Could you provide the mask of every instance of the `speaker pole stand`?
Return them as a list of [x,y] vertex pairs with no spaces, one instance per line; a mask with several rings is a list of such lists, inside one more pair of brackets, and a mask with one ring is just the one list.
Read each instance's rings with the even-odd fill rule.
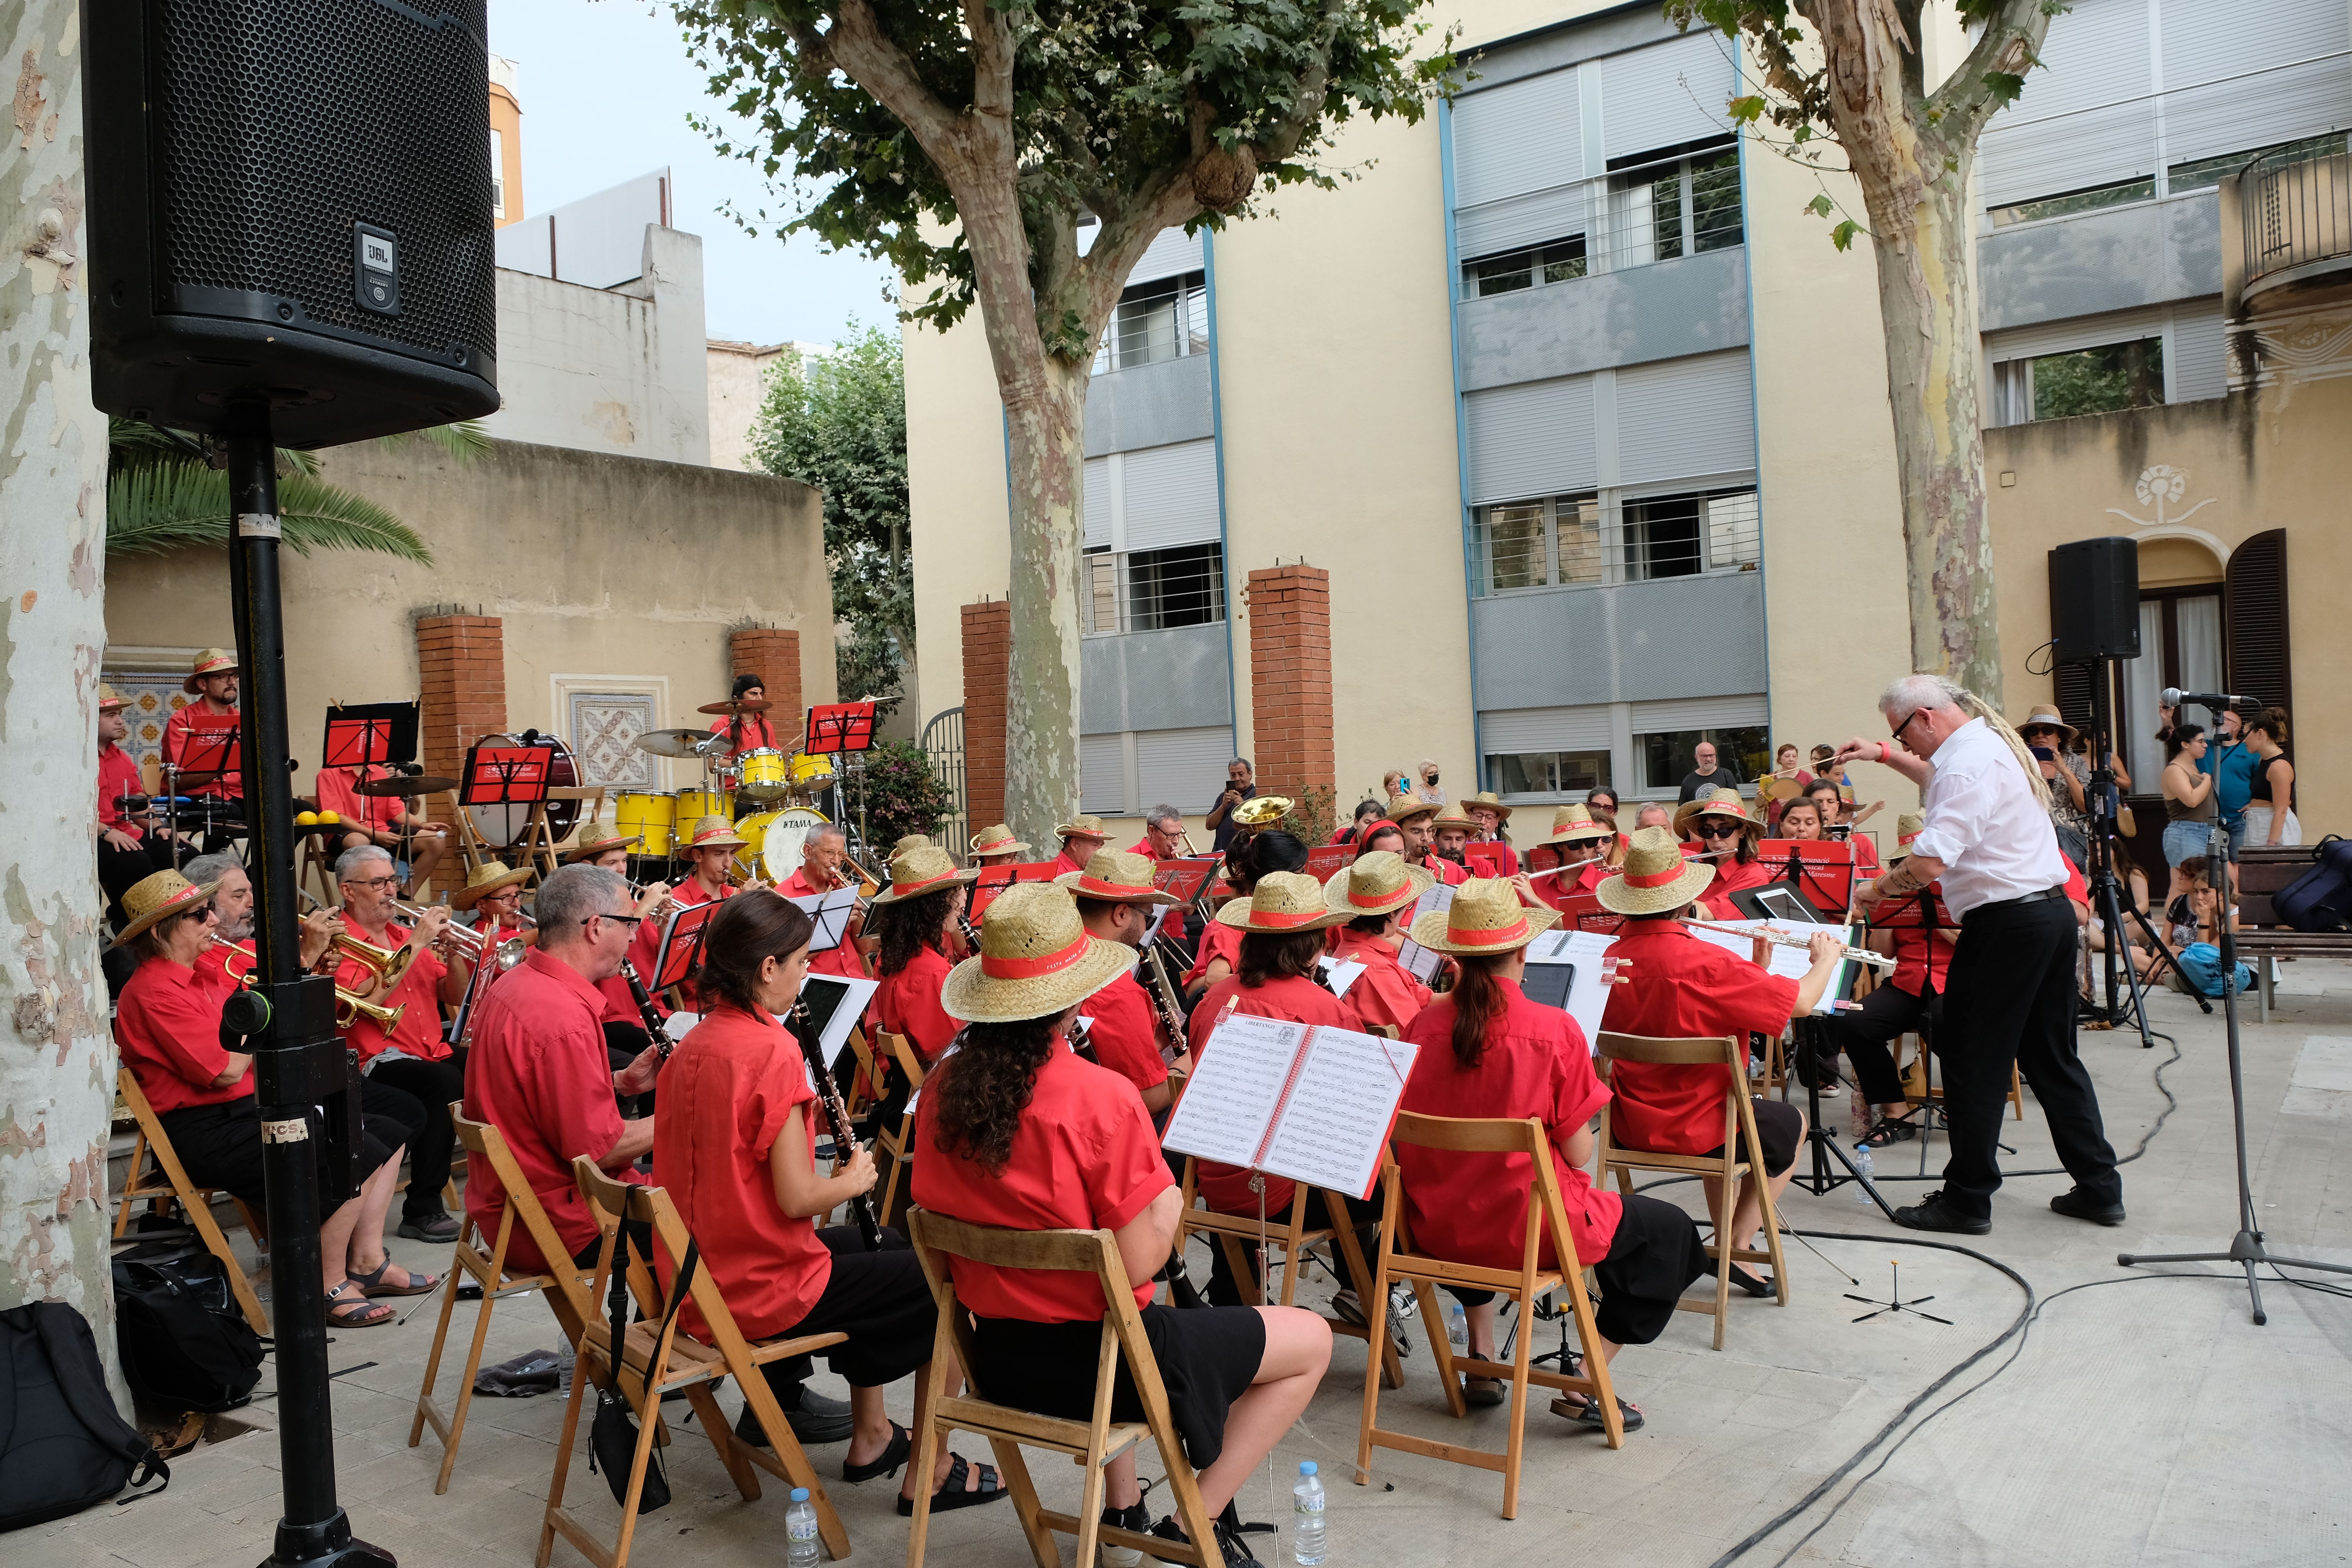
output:
[[340,1199],[348,1189],[349,1156],[355,1152],[356,1089],[345,1050],[335,1030],[332,980],[305,976],[300,963],[289,730],[279,583],[275,453],[267,404],[237,405],[237,433],[225,437],[233,512],[229,542],[232,605],[244,694],[241,736],[258,959],[259,995],[268,1003],[254,1046],[269,1228],[283,1508],[268,1568],[394,1568],[394,1556],[354,1537],[336,1494],[320,1237],[323,1184]]

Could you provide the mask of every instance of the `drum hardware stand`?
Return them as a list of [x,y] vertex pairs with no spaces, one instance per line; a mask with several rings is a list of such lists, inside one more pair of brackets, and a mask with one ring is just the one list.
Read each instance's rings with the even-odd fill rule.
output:
[[1919,1310],[1919,1304],[1935,1300],[1933,1296],[1915,1298],[1911,1302],[1905,1302],[1900,1296],[1899,1279],[1900,1259],[1894,1259],[1891,1300],[1884,1302],[1852,1292],[1843,1293],[1846,1299],[1871,1306],[1874,1310],[1851,1320],[1857,1324],[1879,1316],[1906,1312],[1946,1326],[1952,1326],[1952,1321]]
[[[2234,936],[2229,921],[2216,921],[2221,968],[2224,980],[2223,1005],[2235,1149],[2239,1223],[2227,1251],[2173,1255],[2118,1254],[2118,1266],[2215,1261],[2242,1266],[2251,1300],[2252,1321],[2258,1327],[2267,1322],[2258,1281],[2257,1266],[2286,1267],[2352,1276],[2352,1266],[2272,1255],[2266,1250],[2263,1233],[2258,1228],[2251,1185],[2245,1127],[2244,1091]],[[2209,839],[2209,866],[2227,864],[2229,831],[2216,816]],[[2218,730],[2218,715],[2210,704],[2205,705]]]

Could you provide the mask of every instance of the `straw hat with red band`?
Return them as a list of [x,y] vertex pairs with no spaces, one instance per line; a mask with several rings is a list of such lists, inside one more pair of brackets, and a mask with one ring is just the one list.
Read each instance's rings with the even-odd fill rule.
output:
[[218,647],[205,649],[197,656],[190,674],[184,682],[184,691],[192,695],[199,691],[201,680],[211,676],[238,674],[238,664],[234,653]]
[[1503,803],[1496,793],[1491,791],[1483,791],[1477,793],[1463,803],[1465,809],[1483,809],[1494,812],[1501,818],[1507,820],[1514,808],[1510,805]]
[[1375,851],[1360,855],[1349,867],[1334,874],[1323,886],[1326,908],[1348,920],[1390,914],[1416,901],[1435,880],[1432,872],[1406,863],[1401,856],[1391,851]]
[[1458,828],[1475,834],[1480,826],[1458,805],[1448,805],[1438,811],[1429,824],[1433,832],[1450,827]]
[[1918,813],[1905,813],[1898,817],[1896,825],[1897,844],[1900,850],[1907,855],[1910,851],[1913,842],[1924,829],[1924,817]]
[[1387,821],[1399,825],[1418,816],[1435,814],[1440,808],[1434,804],[1409,795],[1396,795],[1388,801],[1384,814]]
[[642,835],[625,836],[609,834],[585,839],[564,853],[562,858],[567,863],[584,862],[614,849],[627,848],[642,844]]
[[1684,805],[1673,815],[1674,830],[1678,837],[1686,837],[1690,831],[1689,825],[1694,818],[1708,816],[1728,817],[1741,823],[1748,831],[1760,835],[1766,826],[1750,809],[1735,788],[1717,786],[1709,794]]
[[868,900],[875,906],[908,901],[956,886],[969,885],[978,879],[978,869],[960,869],[947,852],[923,839],[912,847],[898,849],[888,861],[890,886]]
[[698,819],[685,847],[689,851],[715,847],[737,848],[745,847],[749,842],[736,834],[732,825],[728,818],[712,813]]
[[1528,908],[1521,903],[1510,881],[1474,878],[1457,887],[1449,909],[1423,916],[1412,924],[1412,940],[1432,951],[1469,956],[1503,954],[1520,949],[1557,923],[1560,913],[1549,908]]
[[194,885],[177,870],[163,869],[140,880],[122,895],[127,921],[111,946],[123,946],[161,921],[181,914],[202,909],[218,887],[217,881]]
[[120,710],[131,705],[129,700],[122,697],[109,684],[101,683],[99,689],[99,711],[104,712]]
[[1712,862],[1685,858],[1679,840],[1664,827],[1647,827],[1633,832],[1622,868],[1601,880],[1595,890],[1600,902],[1609,910],[1628,915],[1655,915],[1668,913],[1694,901],[1715,879]]
[[1151,858],[1132,852],[1102,850],[1092,856],[1082,871],[1065,874],[1055,879],[1055,884],[1079,898],[1154,906],[1177,904],[1184,901],[1151,885],[1157,869]]
[[1217,911],[1218,922],[1252,933],[1283,935],[1324,929],[1353,917],[1333,912],[1327,904],[1324,884],[1306,873],[1273,872],[1259,879],[1249,900],[1232,900]]
[[1121,942],[1090,937],[1068,892],[1045,883],[1020,883],[1007,888],[989,904],[982,921],[979,954],[955,967],[941,988],[940,1005],[950,1016],[968,1022],[1005,1023],[1055,1016],[1133,969],[1136,952]]
[[506,888],[528,879],[533,872],[528,868],[509,868],[496,861],[488,861],[472,868],[465,886],[451,892],[448,901],[455,909],[470,910],[483,899]]
[[1614,831],[1595,818],[1587,805],[1578,803],[1557,807],[1554,814],[1551,835],[1542,843],[1553,845],[1608,839],[1614,837]]
[[1065,841],[1074,838],[1089,838],[1104,842],[1108,836],[1106,825],[1100,817],[1089,815],[1078,815],[1067,823],[1057,826],[1055,831],[1057,837]]
[[969,852],[973,855],[992,855],[1026,852],[1031,848],[1027,843],[1017,840],[1007,824],[990,825],[969,840]]

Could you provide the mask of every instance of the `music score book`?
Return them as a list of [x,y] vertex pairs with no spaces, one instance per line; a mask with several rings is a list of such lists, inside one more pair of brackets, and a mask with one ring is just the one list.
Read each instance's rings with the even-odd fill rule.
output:
[[1218,1026],[1197,1054],[1194,1070],[1162,1140],[1167,1149],[1370,1199],[1418,1047],[1332,1027],[1235,1015]]

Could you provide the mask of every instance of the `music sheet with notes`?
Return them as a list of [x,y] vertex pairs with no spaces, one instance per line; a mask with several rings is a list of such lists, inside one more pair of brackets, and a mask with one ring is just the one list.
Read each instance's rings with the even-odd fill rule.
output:
[[[1399,954],[1399,963],[1426,986],[1434,976],[1440,965],[1440,954],[1415,942],[1408,936],[1402,945]],[[1408,931],[1424,916],[1433,912],[1440,913],[1448,910],[1457,889],[1454,885],[1436,883],[1422,895],[1413,907],[1408,924]]]
[[1215,1029],[1198,1054],[1196,1069],[1163,1137],[1166,1148],[1368,1198],[1417,1049],[1409,1044],[1339,1029],[1234,1015]]

